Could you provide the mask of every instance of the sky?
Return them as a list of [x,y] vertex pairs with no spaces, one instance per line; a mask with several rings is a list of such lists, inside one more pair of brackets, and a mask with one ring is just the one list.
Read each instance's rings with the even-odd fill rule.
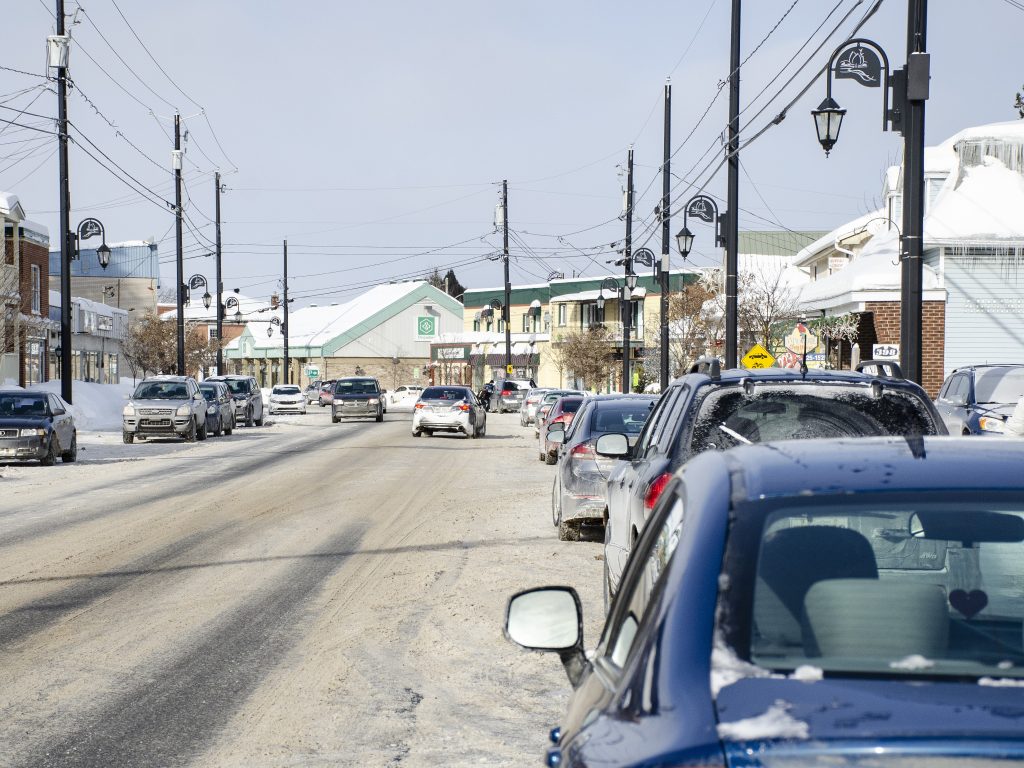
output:
[[[725,198],[727,183],[720,138],[728,121],[730,0],[671,0],[629,3],[600,0],[529,0],[502,4],[465,0],[384,3],[185,0],[172,4],[135,0],[93,0],[83,9],[66,0],[66,12],[73,17],[69,100],[72,225],[91,215],[103,221],[109,242],[154,238],[159,244],[163,288],[175,283],[174,188],[170,165],[175,111],[186,133],[184,271],[214,280],[214,170],[222,172],[223,285],[263,298],[282,286],[282,240],[289,242],[289,288],[296,306],[346,301],[372,285],[452,269],[466,287],[500,286],[502,237],[493,224],[503,178],[508,180],[512,285],[544,282],[549,273],[596,275],[610,271],[626,230],[622,215],[627,148],[634,147],[634,246],[662,247],[652,214],[661,194],[664,83],[672,83],[673,209],[699,191]],[[741,151],[740,229],[828,230],[879,206],[884,170],[901,158],[902,137],[881,130],[882,94],[847,81],[836,83],[833,96],[848,111],[839,141],[828,159],[817,143],[810,112],[825,96],[821,71],[834,47],[850,35],[876,0],[747,0],[742,13],[741,143],[761,131],[807,84],[812,84],[786,115]],[[1011,0],[930,3],[927,46],[933,65],[925,131],[930,146],[969,126],[1017,119],[1013,96],[1024,84],[1019,38],[1024,11]],[[48,226],[52,244],[58,240],[58,168],[52,118],[57,110],[55,85],[45,80],[45,37],[54,32],[54,0],[20,0],[0,27],[0,121],[0,146],[0,189],[18,195],[30,219]],[[907,1],[885,0],[857,34],[878,41],[896,67],[906,58]],[[698,222],[690,267],[720,263],[709,227]]]

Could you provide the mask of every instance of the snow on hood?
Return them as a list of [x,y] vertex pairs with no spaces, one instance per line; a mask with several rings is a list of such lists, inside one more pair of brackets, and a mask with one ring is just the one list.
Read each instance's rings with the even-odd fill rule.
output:
[[783,700],[776,700],[773,705],[760,715],[736,721],[719,723],[716,729],[721,739],[731,741],[754,741],[770,739],[809,739],[809,724],[794,718],[788,713],[792,706]]
[[1024,217],[1021,213],[1024,208],[1024,176],[1007,168],[1000,160],[986,155],[981,165],[965,168],[958,185],[947,184],[931,209],[925,223],[925,244],[967,241],[971,243],[1013,240],[1024,241]]
[[[870,291],[891,291],[901,289],[901,271],[899,265],[899,235],[894,231],[873,238],[865,247],[859,256],[851,261],[849,265],[827,277],[805,284],[799,295],[799,303],[818,305],[829,300],[855,292]],[[940,287],[938,277],[930,266],[923,265],[923,290],[933,290]]]

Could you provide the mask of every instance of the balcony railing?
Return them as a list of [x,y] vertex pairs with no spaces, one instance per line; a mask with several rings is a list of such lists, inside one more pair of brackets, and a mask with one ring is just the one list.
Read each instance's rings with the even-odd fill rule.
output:
[[[597,327],[603,326],[611,335],[611,342],[621,345],[623,341],[623,323],[616,321],[606,321],[603,323],[596,323]],[[631,325],[630,337],[632,341],[643,341],[643,326]],[[584,328],[589,327],[585,325]]]

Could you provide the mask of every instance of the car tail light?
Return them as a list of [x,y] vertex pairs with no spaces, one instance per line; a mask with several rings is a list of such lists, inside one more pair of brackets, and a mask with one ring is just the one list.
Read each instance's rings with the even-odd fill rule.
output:
[[646,511],[652,511],[672,477],[672,473],[662,473],[652,482],[647,491],[644,498],[644,506]]
[[463,412],[467,412],[471,410],[470,406],[467,404],[459,404],[454,406],[453,405],[453,410],[458,410]]
[[596,456],[593,447],[590,443],[581,443],[573,448],[570,453],[571,460],[578,460],[582,461],[587,460],[595,460]]
[[419,402],[414,405],[415,409],[420,409],[424,408],[424,404]]
[[507,396],[511,395],[512,391],[510,390],[502,390],[501,392],[501,396]]

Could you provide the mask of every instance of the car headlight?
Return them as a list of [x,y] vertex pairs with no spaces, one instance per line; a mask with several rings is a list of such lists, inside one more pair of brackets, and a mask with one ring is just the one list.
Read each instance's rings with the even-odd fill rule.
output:
[[216,407],[212,405],[208,407],[207,412],[210,415],[214,415],[218,412]]
[[191,414],[191,406],[186,404],[179,407],[176,412],[176,416],[187,416]]
[[369,398],[368,400],[368,404],[373,405],[380,403],[378,398]]
[[135,407],[131,404],[129,404],[123,407],[123,416],[135,416]]
[[981,417],[979,420],[979,426],[981,430],[998,433],[1005,433],[1005,423],[1001,418],[995,417]]
[[19,437],[44,437],[47,433],[45,429],[35,428],[28,428],[24,429],[19,429]]

